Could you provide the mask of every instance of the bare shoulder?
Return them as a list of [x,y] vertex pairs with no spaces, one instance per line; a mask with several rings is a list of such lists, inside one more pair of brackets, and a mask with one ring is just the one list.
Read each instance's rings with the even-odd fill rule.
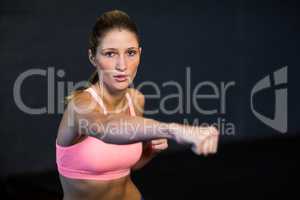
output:
[[145,98],[143,94],[138,90],[133,88],[130,88],[129,90],[131,98],[132,96],[134,106],[138,116],[142,116],[144,112]]
[[93,116],[94,113],[98,113],[98,117],[99,115],[99,109],[92,97],[88,92],[82,91],[80,92],[76,92],[72,98],[68,103],[63,114],[61,121],[59,125],[57,136],[57,143],[66,146],[73,143],[76,138],[78,138],[77,123],[79,117],[89,118],[89,116]]

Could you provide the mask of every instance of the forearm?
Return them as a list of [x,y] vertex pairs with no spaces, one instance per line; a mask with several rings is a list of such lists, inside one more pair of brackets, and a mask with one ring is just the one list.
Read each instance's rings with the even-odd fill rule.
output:
[[107,143],[120,144],[128,144],[137,142],[141,141],[145,141],[160,138],[164,138],[173,139],[175,138],[171,132],[169,123],[160,122],[153,119],[136,116],[133,117],[131,116],[120,114],[110,116],[105,120],[98,121],[100,120],[89,121],[85,119],[79,119],[78,124],[78,128],[80,133],[84,133],[102,140]]
[[138,162],[130,169],[134,170],[138,170],[142,168],[150,162],[155,156],[156,155],[152,155],[148,156],[142,156]]
[[155,152],[152,150],[151,143],[147,142],[144,142],[143,145],[143,151],[142,155],[140,159],[132,168],[132,170],[136,170],[140,169],[146,165],[157,155],[158,155],[158,152]]

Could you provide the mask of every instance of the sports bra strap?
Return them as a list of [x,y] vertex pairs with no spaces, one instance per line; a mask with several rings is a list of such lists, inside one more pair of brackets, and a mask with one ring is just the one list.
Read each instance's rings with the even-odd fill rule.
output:
[[90,86],[90,88],[87,88],[87,90],[94,98],[99,104],[100,106],[103,110],[105,115],[108,113],[106,107],[105,107],[103,102],[102,100],[97,94],[94,90],[94,88],[93,90]]
[[132,116],[136,116],[136,115],[133,104],[132,100],[129,94],[127,92],[126,95],[128,101],[130,112]]

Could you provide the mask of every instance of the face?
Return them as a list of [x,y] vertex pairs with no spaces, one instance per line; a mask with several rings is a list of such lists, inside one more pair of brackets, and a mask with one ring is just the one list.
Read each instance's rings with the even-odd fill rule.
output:
[[133,80],[136,74],[138,65],[140,61],[141,49],[139,46],[137,39],[134,33],[123,29],[114,29],[107,33],[102,39],[97,49],[96,55],[92,55],[89,49],[89,55],[91,63],[96,67],[100,75],[100,79],[107,88],[114,91],[118,91],[127,89],[129,85]]

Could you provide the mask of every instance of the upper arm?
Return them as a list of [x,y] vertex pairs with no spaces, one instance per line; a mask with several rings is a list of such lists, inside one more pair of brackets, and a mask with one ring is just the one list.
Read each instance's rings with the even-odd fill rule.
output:
[[87,130],[90,130],[91,125],[97,122],[104,121],[106,120],[108,116],[104,115],[103,111],[97,105],[97,103],[91,96],[88,92],[83,92],[78,94],[71,99],[66,108],[59,126],[57,140],[64,144],[69,144],[81,135],[88,135]]

